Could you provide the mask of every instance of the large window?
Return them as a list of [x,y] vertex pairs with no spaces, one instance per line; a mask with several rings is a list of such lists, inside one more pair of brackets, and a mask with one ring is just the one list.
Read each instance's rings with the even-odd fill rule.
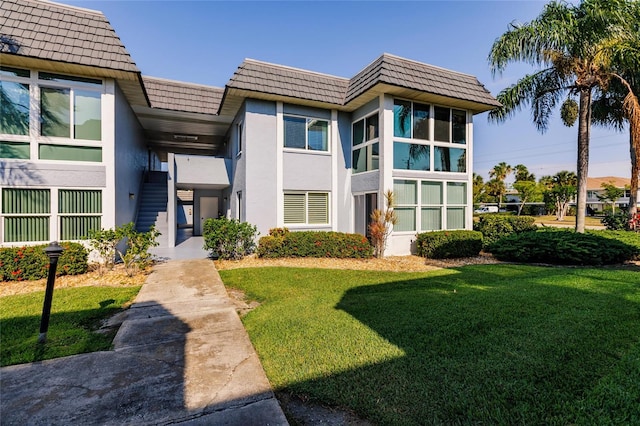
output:
[[445,182],[422,180],[394,180],[394,192],[396,199],[396,205],[394,209],[399,220],[394,227],[394,232],[413,232],[432,231],[446,229],[464,229],[466,221],[466,209],[467,195],[465,182]]
[[451,144],[466,145],[467,136],[466,111],[396,99],[394,103],[394,150],[393,167],[397,170],[411,170],[466,173],[466,147],[461,147],[452,148]]
[[329,224],[329,194],[325,192],[298,192],[294,193],[284,193],[284,224],[313,225],[324,225]]
[[375,170],[379,169],[379,116],[377,112],[376,113],[357,121],[352,124],[352,169],[353,173],[357,173]]
[[[101,137],[101,92],[102,82],[98,80],[62,76],[48,73],[40,73],[41,87],[41,134],[45,136],[100,141]],[[65,84],[71,87],[46,87],[47,81]]]
[[328,136],[329,122],[325,120],[292,116],[284,116],[284,148],[291,148],[315,151],[328,151]]
[[2,191],[2,213],[4,217],[4,235],[3,242],[20,242],[43,241],[49,240],[50,202],[50,191],[47,189],[27,189],[5,188]]
[[[30,159],[32,152],[37,152],[37,159],[102,162],[102,150],[100,143],[102,136],[102,115],[101,100],[103,85],[102,80],[69,76],[0,66],[0,158]],[[30,117],[38,117],[37,126],[30,122]],[[37,150],[32,150],[32,144],[37,144]],[[32,133],[30,129],[36,129],[37,134]]]
[[59,218],[60,222],[59,228],[60,240],[76,240],[88,237],[89,231],[101,229],[102,197],[102,192],[99,190],[59,190],[58,195]]

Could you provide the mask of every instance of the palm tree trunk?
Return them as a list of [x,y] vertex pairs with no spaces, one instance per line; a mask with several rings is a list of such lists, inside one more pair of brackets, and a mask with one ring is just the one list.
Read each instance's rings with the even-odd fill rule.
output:
[[576,213],[576,220],[575,231],[579,233],[584,233],[585,229],[586,204],[587,194],[588,163],[589,161],[589,147],[591,116],[591,88],[581,88],[579,99],[579,120],[578,124],[579,128],[578,136],[577,169],[577,190]]
[[638,191],[640,175],[640,166],[639,162],[640,158],[640,129],[635,129],[635,123],[630,120],[630,147],[631,169],[631,178],[629,204],[629,214],[634,215],[637,211],[638,195]]

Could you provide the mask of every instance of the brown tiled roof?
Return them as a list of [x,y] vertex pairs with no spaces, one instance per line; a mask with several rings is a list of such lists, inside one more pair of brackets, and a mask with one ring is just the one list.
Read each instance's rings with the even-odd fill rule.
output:
[[602,184],[612,184],[618,188],[623,188],[630,185],[630,178],[626,178],[610,176],[604,177],[588,177],[587,182],[587,188],[590,190],[598,190],[602,189]]
[[385,53],[350,80],[349,86],[346,96],[345,103],[349,102],[379,83],[385,83],[396,86],[448,97],[475,102],[492,106],[501,106],[498,102],[474,76],[453,71],[406,59]]
[[224,89],[220,88],[162,79],[153,77],[144,76],[142,77],[152,108],[162,109],[205,114],[216,114],[221,101]]
[[387,54],[383,54],[354,77],[349,79],[248,59],[240,65],[227,85],[227,89],[237,89],[270,95],[287,97],[344,106],[378,84],[385,84],[440,96],[458,99],[491,107],[496,107],[501,105],[474,76],[456,72]]
[[249,59],[245,59],[234,74],[227,84],[228,88],[238,89],[313,101],[339,105],[343,105],[344,97],[349,81],[348,79],[318,73]]
[[101,12],[84,9],[55,3],[31,0],[2,0],[0,11],[0,52],[41,59],[130,72],[140,72],[107,19]]

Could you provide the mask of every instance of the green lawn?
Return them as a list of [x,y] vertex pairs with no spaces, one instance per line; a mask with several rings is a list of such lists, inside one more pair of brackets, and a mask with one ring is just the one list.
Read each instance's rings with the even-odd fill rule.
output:
[[110,349],[114,333],[96,333],[95,330],[100,327],[101,320],[109,317],[121,310],[122,306],[135,298],[141,287],[85,287],[58,289],[54,291],[47,341],[44,345],[37,345],[44,296],[44,292],[37,292],[21,295],[0,297],[0,365],[4,366],[60,357],[75,354]]
[[381,424],[640,424],[640,272],[632,270],[542,267],[511,265],[481,265],[423,273],[394,273],[288,268],[263,268],[220,271],[226,286],[243,289],[250,297],[262,301],[262,305],[242,319],[275,390],[295,393],[324,403],[353,409],[361,416]]

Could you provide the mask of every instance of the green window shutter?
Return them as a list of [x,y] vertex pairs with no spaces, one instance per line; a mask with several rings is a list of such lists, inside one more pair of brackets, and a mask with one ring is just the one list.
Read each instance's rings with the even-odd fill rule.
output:
[[2,213],[7,214],[50,214],[50,191],[47,189],[24,189],[4,188],[2,194]]
[[329,222],[328,193],[308,193],[308,224],[328,224]]
[[59,190],[59,213],[67,214],[72,213],[102,213],[102,201],[101,197],[102,193],[100,190]]
[[43,241],[49,240],[49,221],[51,219],[47,216],[32,216],[28,217],[4,217],[4,242],[20,242]]
[[305,194],[284,194],[284,224],[302,224],[306,223],[306,216],[305,212],[306,196]]
[[59,213],[65,215],[60,217],[60,240],[75,240],[87,238],[90,230],[97,230],[101,229],[101,216],[90,216],[85,214],[98,213],[102,213],[102,192],[99,190],[59,190],[59,196],[58,209]]

